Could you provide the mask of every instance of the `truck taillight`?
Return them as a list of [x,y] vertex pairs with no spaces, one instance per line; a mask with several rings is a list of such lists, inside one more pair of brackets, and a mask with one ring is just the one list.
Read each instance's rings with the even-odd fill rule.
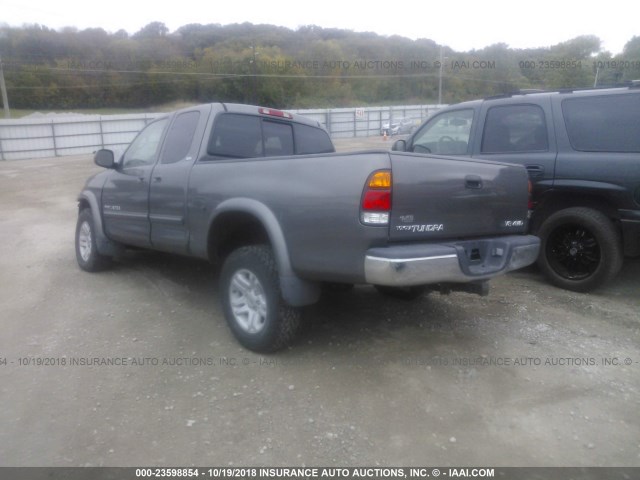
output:
[[387,225],[389,222],[389,213],[391,209],[392,197],[391,198],[392,186],[391,171],[387,170],[380,170],[371,174],[367,180],[362,198],[361,209],[361,221],[366,224],[371,225]]

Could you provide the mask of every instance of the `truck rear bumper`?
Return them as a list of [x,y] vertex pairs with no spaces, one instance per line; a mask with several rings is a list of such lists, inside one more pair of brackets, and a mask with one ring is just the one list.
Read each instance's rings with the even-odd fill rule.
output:
[[540,246],[540,241],[537,237],[529,235],[489,238],[448,243],[428,244],[412,244],[370,249],[365,255],[365,279],[367,283],[388,286],[406,286],[448,283],[464,283],[486,280],[501,274],[527,266],[536,261]]

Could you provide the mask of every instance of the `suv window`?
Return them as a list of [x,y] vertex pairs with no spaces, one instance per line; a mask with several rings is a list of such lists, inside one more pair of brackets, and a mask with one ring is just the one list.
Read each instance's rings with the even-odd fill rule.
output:
[[544,111],[538,105],[511,105],[494,107],[488,109],[483,135],[481,153],[500,153],[548,151],[548,137]]
[[562,109],[570,142],[574,150],[598,152],[640,152],[640,94],[624,94],[621,95],[595,96],[567,99],[562,102]]
[[318,128],[311,127],[307,125],[298,124],[294,124],[295,141],[297,154],[333,153],[335,150],[330,138],[326,132]]
[[133,141],[125,153],[122,165],[124,168],[145,166],[154,164],[159,147],[163,132],[167,123],[167,118],[152,123],[145,127],[137,137]]
[[167,135],[166,146],[162,154],[161,163],[166,164],[178,162],[186,156],[190,149],[199,120],[200,112],[196,111],[181,113],[175,120],[170,129]]
[[453,155],[463,155],[468,153],[468,146],[473,116],[473,109],[463,109],[444,113],[437,115],[430,120],[415,137],[412,148],[414,152]]
[[215,126],[208,145],[208,153],[213,156],[229,158],[249,158],[263,156],[263,149],[261,125],[260,119],[254,116],[228,113],[219,115],[216,119]]

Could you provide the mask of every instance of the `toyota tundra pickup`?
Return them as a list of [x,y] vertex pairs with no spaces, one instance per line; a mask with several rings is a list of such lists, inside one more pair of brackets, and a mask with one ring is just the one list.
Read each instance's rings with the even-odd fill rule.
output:
[[325,129],[318,123],[288,112],[252,106],[217,103],[186,109],[155,119],[140,132],[121,157],[105,149],[95,152],[95,164],[108,169],[90,178],[79,196],[79,212],[76,230],[76,258],[82,270],[95,271],[105,268],[121,250],[128,247],[149,248],[221,263],[219,294],[227,322],[238,341],[248,349],[265,353],[279,349],[292,342],[300,323],[300,307],[317,302],[323,284],[373,284],[384,294],[415,295],[426,290],[463,291],[486,295],[489,278],[532,264],[538,256],[539,238],[527,235],[529,190],[527,172],[522,166],[391,151],[337,153]]

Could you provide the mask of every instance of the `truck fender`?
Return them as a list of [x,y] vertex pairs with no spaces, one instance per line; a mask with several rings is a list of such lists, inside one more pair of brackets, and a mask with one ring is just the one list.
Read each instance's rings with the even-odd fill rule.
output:
[[212,225],[220,214],[231,211],[250,214],[260,222],[267,234],[277,263],[281,290],[284,300],[290,305],[296,307],[310,305],[317,302],[320,296],[321,290],[319,283],[302,279],[293,271],[285,238],[280,225],[274,213],[264,204],[256,200],[248,198],[234,198],[222,202],[216,209],[208,225]]
[[85,189],[78,197],[79,209],[82,209],[82,205],[84,204],[88,205],[91,211],[94,222],[94,228],[98,253],[102,255],[110,256],[114,256],[119,253],[120,249],[118,245],[109,239],[104,232],[103,222],[98,200],[93,192]]

